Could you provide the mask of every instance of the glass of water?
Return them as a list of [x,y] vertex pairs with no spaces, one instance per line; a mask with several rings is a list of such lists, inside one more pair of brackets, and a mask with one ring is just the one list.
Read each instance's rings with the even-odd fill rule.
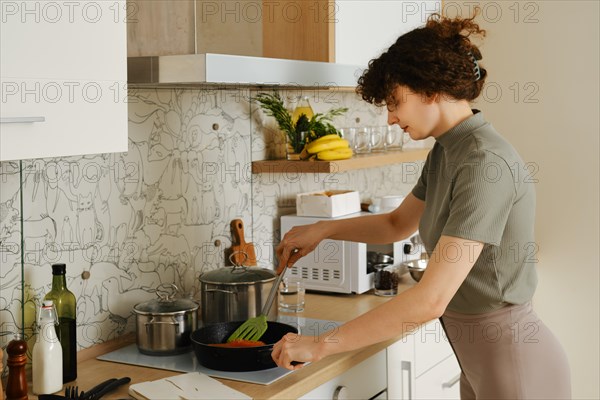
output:
[[279,290],[279,311],[298,313],[304,311],[305,301],[305,287],[304,283],[301,279],[294,277],[284,277]]
[[359,127],[356,132],[355,136],[354,145],[354,152],[357,154],[371,153],[371,135],[369,127]]
[[371,142],[371,152],[382,152],[386,150],[385,143],[385,135],[387,128],[383,126],[374,126],[370,128],[371,130],[370,138]]
[[408,138],[404,131],[397,125],[391,125],[386,127],[385,140],[385,147],[387,151],[402,151],[404,145],[408,140]]
[[356,128],[352,127],[348,127],[346,128],[340,128],[339,131],[342,137],[342,138],[347,140],[349,144],[349,147],[354,150],[354,145],[356,133]]

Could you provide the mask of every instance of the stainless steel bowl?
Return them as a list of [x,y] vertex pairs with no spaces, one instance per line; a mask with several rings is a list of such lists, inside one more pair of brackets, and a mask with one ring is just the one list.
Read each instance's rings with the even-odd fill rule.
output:
[[377,253],[376,262],[376,264],[393,264],[394,258],[393,260],[393,256],[389,255],[390,254]]
[[419,282],[423,275],[427,266],[428,260],[426,259],[421,259],[417,260],[414,260],[403,263],[402,265],[406,266],[411,276],[415,281]]

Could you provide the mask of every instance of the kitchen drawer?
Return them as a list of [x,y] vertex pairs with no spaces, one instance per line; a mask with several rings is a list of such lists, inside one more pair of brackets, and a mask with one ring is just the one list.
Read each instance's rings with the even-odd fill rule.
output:
[[387,362],[385,349],[367,359],[340,375],[323,384],[301,397],[301,399],[317,399],[321,400],[328,399],[369,399],[380,395],[380,393],[386,389],[387,383],[387,375],[386,370]]
[[460,375],[460,368],[455,356],[452,355],[441,362],[420,376],[416,378],[415,387],[415,399],[460,399],[459,379]]
[[415,352],[416,356],[415,367],[415,375],[417,378],[422,374],[451,355],[453,355],[453,350],[445,334],[442,326],[439,320],[435,320],[422,327],[414,334]]

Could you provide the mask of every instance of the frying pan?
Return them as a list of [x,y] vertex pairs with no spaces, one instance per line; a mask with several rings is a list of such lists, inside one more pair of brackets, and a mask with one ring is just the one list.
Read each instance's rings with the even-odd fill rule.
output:
[[227,322],[211,324],[194,331],[191,335],[192,346],[195,354],[200,364],[208,368],[216,370],[237,372],[262,370],[277,367],[271,356],[273,345],[288,333],[298,333],[297,329],[290,325],[272,321],[267,321],[268,327],[265,333],[259,340],[267,344],[263,346],[232,348],[211,346],[211,344],[225,343],[227,339],[244,321]]

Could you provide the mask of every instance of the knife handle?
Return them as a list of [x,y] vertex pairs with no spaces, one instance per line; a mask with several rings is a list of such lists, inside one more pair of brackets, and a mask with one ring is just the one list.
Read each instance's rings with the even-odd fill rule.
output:
[[82,393],[80,400],[88,400],[93,398],[94,394],[95,394],[101,390],[106,386],[111,383],[117,380],[117,378],[111,378],[95,386],[89,390]]
[[88,399],[91,400],[98,400],[104,395],[118,387],[118,386],[129,383],[132,380],[128,377],[124,377],[114,381],[110,383],[96,393],[92,394],[92,396]]

